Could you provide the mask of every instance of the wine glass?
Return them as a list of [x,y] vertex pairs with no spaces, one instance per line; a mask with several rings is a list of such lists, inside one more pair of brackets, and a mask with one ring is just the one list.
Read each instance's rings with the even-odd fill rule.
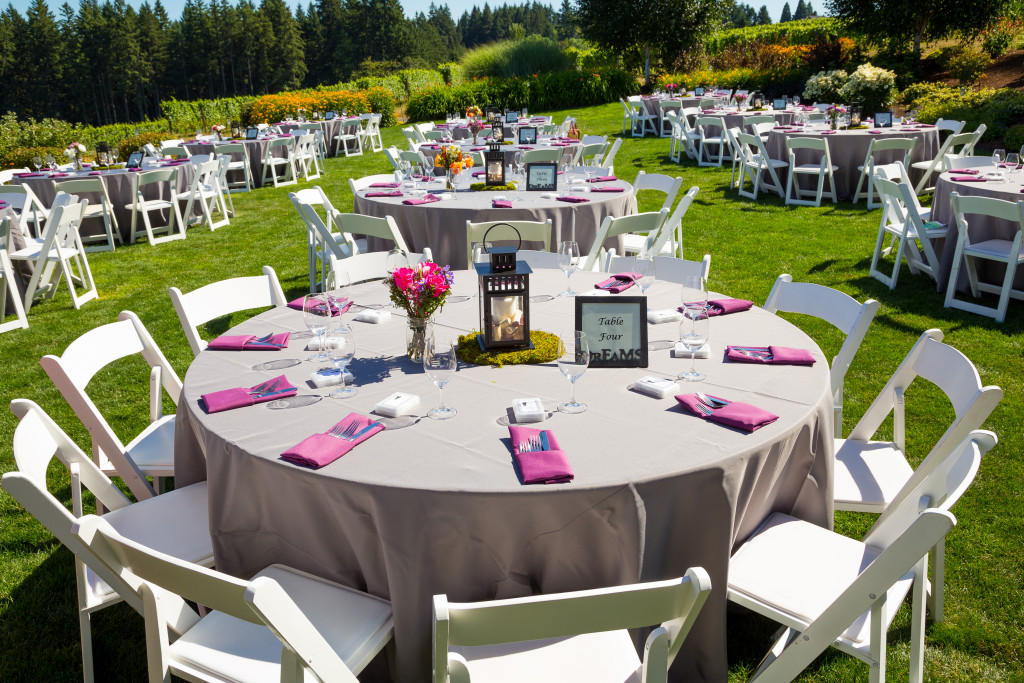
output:
[[560,371],[571,383],[571,392],[569,401],[557,406],[558,411],[573,414],[581,413],[587,410],[587,406],[575,399],[575,384],[585,372],[589,364],[589,357],[590,353],[587,335],[581,331],[568,331],[559,336],[557,364]]
[[327,329],[330,315],[330,303],[328,295],[316,294],[310,294],[303,297],[303,313],[305,323],[310,332],[316,336],[318,342],[317,351],[307,359],[316,362],[329,359],[325,352],[325,345],[323,336]]
[[53,170],[55,167],[55,160],[52,154],[46,154],[44,157],[44,164],[48,170]]
[[396,270],[409,267],[409,262],[408,257],[405,251],[398,247],[394,247],[389,252],[386,258],[386,270],[389,275],[393,275]]
[[340,325],[328,331],[327,338],[327,355],[334,364],[341,380],[341,386],[330,394],[331,398],[345,399],[356,395],[358,391],[356,387],[347,385],[345,376],[348,365],[354,357],[356,347],[353,327],[346,325]]
[[1008,173],[1012,173],[1017,169],[1021,162],[1021,155],[1016,152],[1009,152],[1006,157],[1006,166],[1008,170]]
[[641,290],[641,294],[645,295],[648,288],[652,285],[656,278],[656,268],[653,258],[637,256],[632,267],[632,272],[637,276],[635,281]]
[[706,280],[703,276],[684,276],[681,292],[681,303],[685,306],[691,303],[695,303],[706,307],[708,296]]
[[489,253],[492,247],[492,243],[488,242],[475,242],[473,245],[473,260],[474,264],[483,263],[489,263]]
[[439,406],[427,412],[429,417],[439,420],[449,419],[457,415],[457,410],[444,404],[443,388],[453,378],[458,366],[458,360],[456,352],[457,345],[452,340],[441,342],[433,337],[428,337],[424,343],[423,365],[425,372],[431,380],[439,389]]
[[399,170],[402,176],[405,181],[410,181],[411,179],[412,167],[411,163],[407,160],[399,160]]
[[109,153],[109,162],[111,165],[117,163],[119,159],[119,148],[115,146],[110,148]]
[[568,280],[567,289],[559,294],[561,296],[577,296],[576,292],[572,290],[571,283],[571,277],[578,267],[580,258],[579,245],[574,241],[564,241],[560,243],[558,255],[558,265],[567,276]]
[[34,156],[32,159],[32,163],[35,168],[38,173],[42,167],[43,161],[40,156]]
[[680,334],[682,342],[691,354],[691,364],[689,370],[678,375],[678,379],[682,379],[689,382],[697,382],[705,380],[706,376],[695,369],[695,359],[696,353],[709,339],[709,318],[706,307],[698,303],[686,303],[684,310],[684,318],[680,325]]
[[993,165],[998,168],[1006,157],[1006,153],[1005,149],[995,149],[992,154]]
[[[513,157],[513,172],[517,180],[520,180],[520,175],[522,174],[523,160],[523,153],[520,151],[516,151]],[[522,201],[523,188],[524,182],[519,182],[517,185],[517,192],[516,201]]]
[[352,288],[351,276],[347,270],[339,269],[334,272],[334,289],[328,293],[328,298],[331,305],[337,307],[339,311],[338,320],[341,320],[340,309],[351,299],[351,286]]
[[794,107],[795,106],[799,106],[801,101],[801,100],[800,96],[796,95],[793,98]]

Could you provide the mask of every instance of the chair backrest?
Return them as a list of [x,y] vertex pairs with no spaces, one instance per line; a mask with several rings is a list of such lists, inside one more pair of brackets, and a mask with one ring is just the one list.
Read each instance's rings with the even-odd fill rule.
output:
[[[647,253],[651,255],[659,255],[667,242],[679,229],[681,223],[699,191],[699,187],[693,186],[688,190],[665,223],[660,231],[648,245]],[[681,232],[677,235],[681,251]]]
[[290,136],[286,137],[269,139],[266,150],[265,159],[268,160],[275,156],[272,152],[274,149],[281,148],[287,151],[286,152],[285,157],[291,157],[292,148],[294,139]]
[[[582,269],[584,271],[592,271],[604,262],[605,251],[603,245],[607,239],[623,234],[632,233],[641,233],[656,234],[662,227],[668,218],[670,212],[664,208],[657,212],[648,212],[629,215],[621,217],[606,216],[598,230]],[[643,254],[647,254],[646,249]]]
[[633,185],[634,191],[634,197],[638,195],[640,191],[651,190],[665,193],[666,197],[662,205],[662,208],[671,210],[683,181],[682,177],[673,177],[663,174],[654,173],[649,175],[643,170],[639,170]]
[[68,180],[55,183],[54,187],[57,192],[64,192],[71,195],[82,193],[96,193],[100,195],[109,202],[104,183],[97,177]]
[[875,166],[875,154],[880,152],[903,151],[904,153],[903,157],[896,160],[901,162],[904,168],[910,164],[913,152],[917,142],[917,138],[876,138],[871,140],[865,161],[864,172],[869,173],[869,169]]
[[386,156],[392,165],[395,171],[399,171],[399,160],[401,159],[400,152],[393,144],[391,147],[384,149]]
[[559,254],[550,251],[528,250],[519,250],[517,253],[517,260],[527,263],[533,270],[544,269],[551,269],[556,270],[560,268],[558,261]]
[[[81,335],[69,345],[61,356],[46,354],[39,363],[92,436],[94,455],[100,455],[99,467],[104,468],[105,459],[109,459],[137,499],[152,498],[153,490],[135,465],[125,454],[124,446],[86,391],[89,381],[101,369],[116,360],[139,353],[152,369],[151,380],[157,375],[161,385],[176,405],[182,390],[181,381],[137,315],[129,311],[121,311],[116,322],[100,326]],[[157,386],[151,386],[150,403],[151,416],[162,400]]]
[[142,187],[158,183],[168,183],[168,191],[169,195],[177,189],[178,168],[168,168],[149,171],[144,171],[138,172],[133,175],[133,184],[134,188],[133,197],[133,205],[147,200],[140,193]]
[[753,127],[762,124],[768,124],[773,127],[775,123],[775,117],[772,115],[751,115],[743,118],[743,127]]
[[166,145],[161,148],[162,155],[188,159],[192,156],[187,148],[181,145]]
[[217,154],[221,156],[237,154],[242,155],[246,161],[248,157],[248,154],[246,150],[246,146],[242,143],[226,143],[217,145],[216,150]]
[[965,125],[966,121],[947,120],[940,118],[936,121],[936,128],[940,131],[949,131],[953,134],[957,134],[961,132]]
[[617,138],[612,144],[608,152],[603,155],[600,162],[603,166],[612,169],[613,167],[614,159],[619,149],[623,143],[623,138]]
[[214,159],[216,153],[211,153],[207,154],[200,154],[189,157],[189,162],[193,165],[197,166],[204,163],[208,162]]
[[467,239],[466,244],[467,250],[468,268],[473,269],[473,262],[472,245],[483,241],[486,234],[488,243],[493,243],[501,241],[542,241],[544,245],[544,251],[549,252],[551,247],[552,219],[545,220],[541,222],[529,221],[490,221],[478,223],[466,222]]
[[[346,273],[352,284],[388,277],[388,260],[389,252],[379,251],[359,254],[340,259],[332,252],[330,259],[332,273]],[[431,260],[432,256],[429,249],[425,249],[423,253],[405,253],[410,267],[414,266],[423,261]]]
[[605,149],[608,145],[604,142],[597,142],[593,143],[580,145],[580,150],[578,157],[581,163],[587,159],[593,159],[603,154]]
[[583,135],[581,139],[581,144],[586,145],[594,144],[599,143],[607,143],[607,135]]
[[26,173],[30,172],[28,168],[14,168],[8,169],[0,170],[0,185],[5,185],[11,182],[15,174]]
[[217,318],[239,311],[270,306],[283,306],[288,303],[275,272],[270,266],[264,266],[262,276],[231,278],[211,283],[185,294],[176,287],[169,287],[169,294],[183,329],[195,356],[207,347],[207,342],[200,337],[198,326]]
[[389,216],[381,217],[368,216],[352,213],[339,213],[335,214],[334,218],[340,230],[346,233],[354,235],[366,235],[393,241],[397,247],[403,251],[409,251],[405,241],[393,217]]
[[180,146],[184,143],[184,139],[169,139],[167,140],[163,140],[160,144],[162,149],[169,147],[173,147]]
[[523,163],[526,164],[538,162],[553,162],[557,163],[561,160],[562,148],[541,148],[539,149],[527,150],[523,151]]
[[1024,229],[1024,200],[1015,202],[984,196],[965,196],[953,191],[951,195],[952,209],[958,225],[958,229],[966,232],[968,222],[965,216],[972,215],[978,215],[996,218],[1016,224],[1018,231]]
[[786,137],[786,144],[787,150],[803,149],[816,150],[824,153],[828,153],[828,147],[826,142],[823,138],[803,137]]
[[[807,114],[807,121],[824,121],[827,117],[827,113],[818,111],[820,112],[814,112]],[[825,106],[830,106],[829,104]]]
[[[670,256],[654,256],[656,280],[661,281],[683,284],[687,276],[702,276],[705,280],[709,277],[711,258],[710,254],[705,254],[701,261],[690,261]],[[632,257],[617,257],[609,262],[608,272],[621,272],[628,271],[626,260]]]
[[879,307],[879,303],[871,298],[862,304],[852,297],[835,289],[813,283],[793,282],[791,275],[784,274],[779,276],[764,305],[766,311],[773,313],[781,311],[811,315],[830,323],[845,334],[846,338],[839,352],[832,360],[830,373],[833,395],[840,398],[845,375]]
[[450,647],[467,647],[566,637],[583,634],[659,625],[648,640],[649,646],[657,639],[667,639],[665,647],[646,647],[649,658],[662,660],[644,663],[654,678],[663,679],[711,590],[710,578],[702,567],[688,569],[685,577],[663,581],[549,595],[543,595],[475,603],[450,603],[445,595],[434,595],[434,682],[448,682],[448,651]]
[[[693,127],[700,135],[703,138],[707,137],[705,129],[714,127],[718,128],[723,132],[725,128],[724,120],[722,117],[706,116],[699,116],[694,122]],[[719,135],[723,135],[725,133],[719,133]]]

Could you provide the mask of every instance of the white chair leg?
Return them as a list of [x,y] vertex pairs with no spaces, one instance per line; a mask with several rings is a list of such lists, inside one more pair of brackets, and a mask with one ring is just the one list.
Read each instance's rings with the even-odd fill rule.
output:
[[870,617],[871,621],[870,630],[870,655],[874,661],[870,666],[869,683],[885,683],[886,679],[885,672],[886,666],[887,632],[886,626],[888,622],[886,618],[888,607],[886,593],[883,592],[876,601],[872,604]]
[[931,613],[933,621],[940,624],[943,620],[944,596],[944,539],[932,549],[932,556],[931,571],[928,594],[927,607]]
[[94,665],[92,648],[91,625],[91,614],[79,608],[80,635],[81,645],[81,653],[83,669],[83,677],[84,683],[93,683],[95,679],[94,676]]
[[[911,602],[912,618],[910,644],[909,683],[923,683],[925,637],[925,612],[926,608],[925,591],[926,593],[925,578],[927,571],[928,559],[925,555],[917,565],[916,570],[916,578],[913,585]],[[940,545],[945,542],[940,541]]]

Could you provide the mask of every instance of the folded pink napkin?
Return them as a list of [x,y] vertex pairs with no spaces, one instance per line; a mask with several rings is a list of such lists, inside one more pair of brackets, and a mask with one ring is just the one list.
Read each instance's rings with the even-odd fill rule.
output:
[[916,127],[919,128],[933,128],[937,126],[934,124],[917,124]]
[[616,274],[610,278],[594,285],[595,289],[600,289],[615,293],[619,293],[628,289],[634,285],[637,278],[642,277],[639,273],[624,272]]
[[353,412],[329,430],[341,433],[354,424],[356,431],[352,433],[360,435],[354,441],[333,436],[329,433],[317,433],[305,439],[281,454],[281,458],[293,463],[314,468],[319,468],[329,464],[341,457],[357,446],[385,429],[384,425],[369,418]]
[[624,187],[596,187],[589,190],[592,192],[601,192],[614,193],[626,191]]
[[988,180],[984,177],[967,175],[968,176],[952,176],[950,179],[957,182],[985,182]]
[[[571,143],[565,142],[552,142],[551,141],[550,146],[557,147],[567,147],[571,145]],[[525,149],[527,148],[522,148]]]
[[376,191],[368,192],[363,196],[368,197],[400,197],[404,194],[399,190],[395,190],[393,191]]
[[2,209],[6,208],[8,204],[6,201],[2,200],[0,200],[0,209]]
[[253,335],[223,335],[209,342],[207,348],[218,350],[279,350],[288,346],[290,333],[285,332],[275,334],[266,339]]
[[518,148],[518,149],[523,150],[532,150],[535,148],[531,146],[520,145]]
[[[535,484],[566,483],[571,481],[574,477],[571,466],[551,430],[541,430],[515,425],[508,425],[513,448],[513,456],[522,476],[523,484]],[[520,446],[534,438],[538,439],[543,449],[521,453]]]
[[203,394],[201,398],[206,407],[207,413],[215,413],[240,407],[244,407],[295,395],[298,389],[289,383],[285,376],[281,376],[258,384],[251,388],[240,387]]
[[486,175],[486,171],[482,170],[478,171],[476,171],[472,172],[473,177],[482,177]]
[[97,175],[102,175],[102,172],[100,171],[91,171],[87,174],[92,176]]
[[965,169],[956,168],[948,170],[950,171],[948,172],[962,174],[976,175],[980,173],[980,171],[976,169]]
[[[711,317],[749,310],[753,305],[752,301],[738,299],[726,298],[725,299],[711,300],[707,301],[707,315]],[[685,307],[679,307],[679,312],[685,312]]]
[[471,152],[476,151],[482,151],[486,150],[486,146],[479,146],[475,147],[471,147],[470,150]]
[[828,130],[822,132],[822,135],[830,135],[838,133],[836,132],[838,131]]
[[589,199],[582,197],[574,195],[565,195],[556,197],[556,200],[571,203],[585,203],[590,201]]
[[438,178],[437,176],[419,175],[414,175],[413,178],[418,181],[425,182],[431,182],[437,180]]
[[435,127],[437,129],[445,129],[449,128],[449,124],[436,124]]
[[429,194],[421,198],[416,198],[403,200],[402,204],[409,205],[419,205],[441,201],[438,197],[434,195]]
[[873,129],[868,131],[869,134],[880,134],[883,132],[880,130]]
[[512,208],[512,203],[507,200],[492,200],[492,208]]
[[798,132],[797,129],[789,128],[774,128],[773,131],[774,132],[788,133],[789,132]]
[[54,173],[49,176],[51,178],[59,178],[66,177],[70,174],[64,172],[60,172],[58,173]]
[[809,350],[770,345],[765,347],[727,346],[726,356],[730,361],[739,362],[784,365],[812,365],[816,362]]
[[[675,395],[677,402],[692,414],[710,421],[750,432],[755,431],[777,420],[778,416],[749,404],[734,401],[717,408],[708,408],[712,414],[707,414],[697,406],[705,406],[694,394]],[[708,396],[713,399],[722,400],[712,396]]]
[[587,182],[594,183],[598,183],[609,182],[619,180],[616,176],[612,175],[610,176],[602,176],[589,179]]
[[370,188],[395,188],[400,187],[400,183],[396,182],[376,182],[369,185]]
[[[335,317],[343,314],[349,310],[352,304],[352,301],[343,297],[332,298],[331,307],[331,317]],[[290,308],[303,311],[303,296],[296,299],[291,301],[286,305]],[[318,307],[318,313],[324,309],[321,303]],[[344,304],[339,306],[340,302],[345,302]]]
[[421,149],[439,150],[442,147],[439,145],[421,145]]
[[44,173],[34,172],[30,172],[26,173],[18,173],[14,174],[15,177],[24,178],[29,178],[40,177],[44,175]]

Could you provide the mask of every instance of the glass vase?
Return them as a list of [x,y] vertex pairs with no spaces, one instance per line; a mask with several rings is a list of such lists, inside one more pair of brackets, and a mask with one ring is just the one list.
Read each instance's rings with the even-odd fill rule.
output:
[[406,336],[407,344],[407,355],[410,360],[415,363],[422,363],[425,344],[427,339],[432,335],[432,322],[430,318],[414,317],[407,318],[407,332]]
[[450,168],[446,172],[446,189],[449,191],[456,192],[456,179],[455,174]]

